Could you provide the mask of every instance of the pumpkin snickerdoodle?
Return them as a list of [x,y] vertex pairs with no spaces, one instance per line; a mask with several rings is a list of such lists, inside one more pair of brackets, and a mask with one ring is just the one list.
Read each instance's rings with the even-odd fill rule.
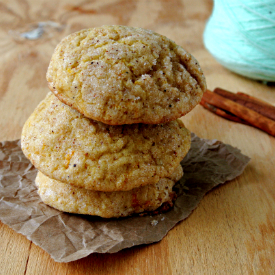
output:
[[23,128],[21,140],[21,146],[23,151],[37,169],[48,177],[83,188],[100,191],[113,191],[128,190],[144,185],[157,183],[160,179],[171,175],[189,150],[191,141],[190,132],[186,129],[181,121],[177,120],[167,123],[154,125],[148,124],[138,124],[115,126],[111,126],[85,117],[77,111],[58,100],[53,94],[49,93],[45,99],[40,103],[26,122]]
[[47,73],[47,78],[50,90],[63,102],[77,110],[85,116],[110,125],[117,125],[138,123],[153,124],[164,123],[177,119],[192,110],[200,101],[203,93],[206,89],[205,77],[196,59],[175,43],[166,37],[149,30],[123,26],[104,26],[95,28],[82,30],[72,34],[63,39],[56,48],[52,57]]
[[105,218],[116,217],[123,217],[137,213],[141,213],[150,211],[154,211],[164,204],[171,207],[175,198],[175,194],[172,189],[175,183],[182,177],[183,173],[182,167],[179,165],[175,170],[170,177],[160,179],[158,183],[139,187],[126,191],[107,192],[95,191],[77,187],[51,179],[39,172],[36,178],[36,184],[38,188],[38,192],[43,202],[53,207],[62,211],[73,213],[93,215],[100,216]]

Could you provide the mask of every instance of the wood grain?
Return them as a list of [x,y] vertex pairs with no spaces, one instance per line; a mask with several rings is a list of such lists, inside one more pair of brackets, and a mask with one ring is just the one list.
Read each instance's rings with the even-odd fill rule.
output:
[[[275,274],[275,228],[275,168],[275,139],[257,129],[225,120],[198,106],[182,119],[187,127],[201,137],[220,140],[239,148],[252,159],[241,176],[225,185],[217,188],[205,196],[199,206],[190,217],[173,228],[161,242],[127,249],[114,254],[94,254],[78,261],[67,263],[55,263],[48,254],[21,235],[16,233],[7,226],[0,222],[0,274],[166,274]],[[230,72],[217,63],[203,46],[202,36],[206,21],[212,10],[212,0],[161,0],[139,1],[119,0],[67,1],[3,0],[0,3],[0,126],[0,140],[11,140],[20,138],[22,126],[37,105],[45,96],[48,91],[45,75],[50,58],[55,46],[65,36],[72,32],[85,28],[106,24],[119,24],[142,27],[154,30],[169,37],[189,51],[198,59],[205,73],[209,89],[220,87],[234,92],[241,91],[263,99],[275,106],[275,85],[267,85],[247,79]],[[39,22],[56,22],[55,27],[49,25],[42,36],[35,40],[24,39],[19,35],[38,26]]]

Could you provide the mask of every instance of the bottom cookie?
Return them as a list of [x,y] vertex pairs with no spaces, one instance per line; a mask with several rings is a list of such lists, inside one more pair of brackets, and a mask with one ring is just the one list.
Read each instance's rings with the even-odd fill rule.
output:
[[83,188],[75,187],[69,184],[54,180],[46,176],[40,172],[38,172],[35,182],[38,188],[38,193],[44,203],[59,210],[66,212],[99,216],[106,218],[117,217],[125,217],[136,213],[151,212],[163,205],[172,205],[175,194],[172,189],[175,183],[182,177],[183,173],[182,167],[179,165],[174,172],[169,178],[162,178],[158,183],[144,186],[127,191],[104,192],[87,190]]

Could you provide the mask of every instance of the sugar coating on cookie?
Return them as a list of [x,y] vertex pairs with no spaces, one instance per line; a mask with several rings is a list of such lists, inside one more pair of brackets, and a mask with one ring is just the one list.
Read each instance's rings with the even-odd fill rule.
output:
[[45,99],[40,103],[24,125],[21,138],[21,146],[25,155],[34,165],[38,169],[48,177],[89,189],[101,191],[112,191],[127,190],[144,185],[157,183],[161,178],[170,176],[189,150],[191,141],[190,133],[179,119],[168,123],[155,125],[147,124],[139,124],[112,126],[101,123],[85,117],[77,111],[58,100],[53,94],[49,93]]
[[73,213],[93,215],[100,216],[105,218],[118,217],[124,217],[135,213],[139,213],[153,211],[160,207],[164,203],[173,204],[173,199],[175,195],[172,189],[176,181],[178,181],[183,175],[182,167],[179,165],[169,178],[163,178],[157,183],[135,188],[129,191],[104,192],[88,190],[83,188],[75,187],[69,184],[54,180],[46,176],[39,172],[36,178],[35,182],[38,188],[38,192],[43,202],[61,211]]
[[149,30],[123,26],[104,26],[96,28],[87,29],[74,33],[64,38],[56,48],[50,62],[47,74],[47,79],[50,89],[60,100],[76,109],[87,117],[112,125],[139,123],[153,124],[162,123],[174,120],[187,113],[199,103],[206,88],[205,77],[196,59],[182,48],[166,37]]

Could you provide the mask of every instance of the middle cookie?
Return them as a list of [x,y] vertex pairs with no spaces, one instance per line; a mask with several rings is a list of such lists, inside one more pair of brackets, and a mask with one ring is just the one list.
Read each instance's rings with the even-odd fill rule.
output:
[[22,136],[22,149],[26,157],[30,159],[34,166],[47,176],[65,183],[70,183],[76,186],[99,191],[113,191],[128,190],[144,185],[157,183],[162,178],[170,176],[189,150],[191,141],[190,133],[179,119],[165,124],[151,125],[139,124],[112,126],[86,118],[77,111],[59,101],[53,94],[49,93],[46,98],[42,101],[24,125]]

